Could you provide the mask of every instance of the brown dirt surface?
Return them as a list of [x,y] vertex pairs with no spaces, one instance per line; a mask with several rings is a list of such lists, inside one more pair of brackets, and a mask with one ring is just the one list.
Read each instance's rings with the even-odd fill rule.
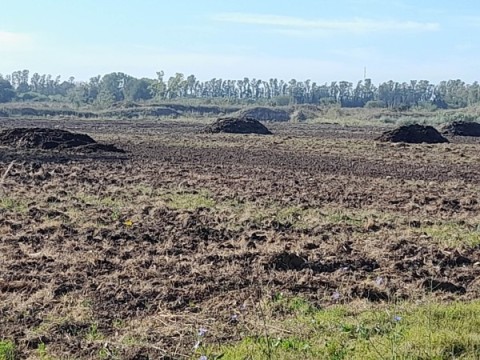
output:
[[0,147],[0,338],[15,342],[18,358],[36,358],[40,344],[45,344],[51,358],[190,359],[200,326],[208,329],[206,341],[217,344],[238,340],[242,333],[230,318],[237,313],[248,329],[262,331],[258,324],[258,303],[277,294],[300,296],[322,309],[334,304],[381,303],[387,301],[464,301],[480,298],[479,194],[480,176],[480,139],[470,138],[438,145],[390,144],[373,141],[386,129],[378,128],[296,124],[271,124],[275,135],[266,137],[200,133],[201,124],[169,121],[162,122],[13,120],[0,119],[1,127],[46,126],[90,133],[95,139],[118,144],[128,151],[128,157],[117,154],[42,152],[35,149]]
[[442,129],[442,133],[447,135],[458,136],[463,136],[480,137],[480,123],[474,122],[457,121],[446,125]]
[[205,132],[210,133],[222,133],[245,134],[255,134],[268,135],[273,134],[264,125],[257,120],[253,118],[243,117],[227,117],[218,119],[213,123],[205,128]]
[[387,131],[381,135],[378,139],[380,141],[386,142],[390,142],[419,143],[428,143],[432,144],[437,143],[447,143],[449,140],[442,136],[434,127],[422,125],[415,124],[413,125],[402,126],[396,129]]
[[48,150],[51,149],[62,149],[79,148],[88,152],[104,151],[113,152],[124,152],[113,145],[98,144],[93,138],[85,134],[73,133],[65,130],[48,128],[14,128],[0,131],[0,145],[17,147],[31,149],[35,148]]

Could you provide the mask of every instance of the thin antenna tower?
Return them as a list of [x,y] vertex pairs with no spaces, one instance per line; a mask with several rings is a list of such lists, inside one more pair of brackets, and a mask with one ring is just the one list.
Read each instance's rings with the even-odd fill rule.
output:
[[364,70],[364,80],[366,80],[367,74],[367,69],[365,65]]

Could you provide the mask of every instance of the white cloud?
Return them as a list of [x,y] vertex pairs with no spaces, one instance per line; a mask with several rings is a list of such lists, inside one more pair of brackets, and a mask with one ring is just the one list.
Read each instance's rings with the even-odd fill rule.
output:
[[31,35],[23,33],[9,32],[0,30],[0,50],[6,50],[10,51],[21,50],[29,49],[33,43],[33,40]]
[[224,22],[243,24],[280,27],[296,30],[297,34],[300,30],[331,32],[360,33],[368,33],[382,31],[394,31],[392,32],[405,31],[421,32],[428,31],[436,31],[440,29],[439,23],[409,21],[387,20],[376,20],[359,18],[355,18],[351,20],[330,20],[320,19],[312,20],[298,17],[284,16],[268,14],[228,13],[222,13],[213,16],[213,20]]

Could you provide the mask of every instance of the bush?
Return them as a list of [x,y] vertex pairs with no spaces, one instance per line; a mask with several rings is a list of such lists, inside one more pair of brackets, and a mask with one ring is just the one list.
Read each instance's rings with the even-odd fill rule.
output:
[[47,96],[34,92],[28,92],[26,93],[25,93],[18,95],[18,99],[21,101],[34,101],[36,102],[49,101],[49,99]]
[[271,106],[286,106],[290,105],[291,101],[291,97],[289,96],[279,96],[272,98],[271,104],[273,105]]
[[443,122],[475,122],[479,120],[478,116],[462,113],[448,113],[443,115]]
[[364,107],[367,108],[373,109],[376,108],[386,108],[387,106],[385,102],[380,100],[371,100],[366,103]]
[[411,110],[428,111],[434,111],[438,110],[438,106],[435,104],[429,101],[424,101],[426,102],[419,102],[417,106],[416,106]]
[[396,119],[389,117],[381,117],[380,116],[379,121],[386,124],[395,124],[397,123],[397,119]]
[[320,99],[320,105],[323,106],[330,107],[328,106],[336,105],[337,103],[337,101],[333,98],[324,98]]

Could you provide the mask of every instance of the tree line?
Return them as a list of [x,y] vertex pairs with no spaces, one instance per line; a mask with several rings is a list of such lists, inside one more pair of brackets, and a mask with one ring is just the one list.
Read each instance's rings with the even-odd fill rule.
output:
[[402,109],[408,109],[413,107],[440,108],[460,108],[480,103],[480,85],[476,82],[469,84],[459,80],[447,80],[434,85],[426,80],[414,80],[402,83],[390,81],[374,85],[370,78],[355,83],[345,81],[334,82],[321,84],[310,80],[300,81],[293,79],[286,81],[274,78],[267,80],[246,77],[238,80],[213,79],[206,81],[199,81],[195,75],[186,76],[179,72],[167,79],[163,71],[158,71],[155,78],[138,78],[119,72],[93,77],[88,81],[75,81],[74,77],[64,80],[59,76],[53,77],[47,73],[42,75],[35,73],[30,76],[30,70],[20,70],[8,75],[0,75],[0,103],[15,101],[68,101],[79,106],[89,104],[101,107],[108,107],[116,102],[158,101],[165,101],[188,99],[214,99],[227,104],[254,103],[273,105],[306,104],[328,105],[337,104],[343,107],[372,107]]

